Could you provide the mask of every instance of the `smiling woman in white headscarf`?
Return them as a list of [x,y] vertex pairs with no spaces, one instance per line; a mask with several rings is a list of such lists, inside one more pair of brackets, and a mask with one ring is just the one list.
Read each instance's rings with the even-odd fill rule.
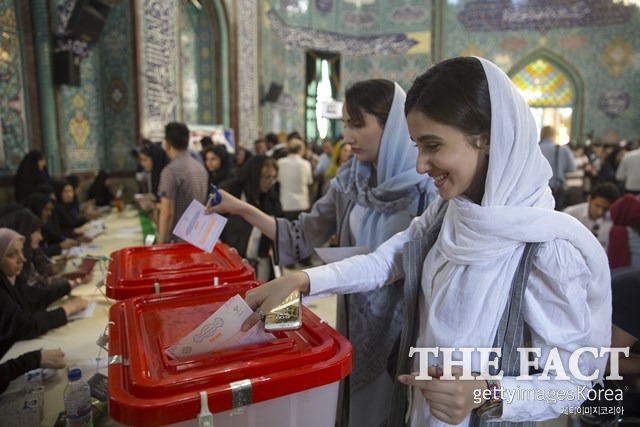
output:
[[[355,257],[278,279],[248,293],[245,301],[253,308],[268,311],[294,289],[313,295],[360,292],[381,287],[405,276],[405,300],[408,316],[405,322],[389,426],[420,426],[471,425],[493,416],[502,421],[536,421],[557,417],[568,408],[580,406],[584,398],[576,391],[591,389],[591,381],[578,379],[568,368],[571,353],[583,347],[609,347],[611,324],[610,278],[606,255],[593,235],[571,216],[553,211],[554,201],[547,183],[552,171],[538,148],[535,122],[526,103],[506,74],[492,63],[480,58],[455,58],[436,65],[413,82],[405,106],[409,131],[418,148],[416,171],[432,176],[441,197],[407,228],[381,245],[373,254]],[[452,348],[454,361],[462,358],[461,348],[502,348],[500,367],[504,374],[499,382],[479,378],[466,380],[415,379],[421,367],[417,356],[409,360],[409,347]],[[567,374],[567,380],[552,368],[547,382],[534,373],[529,380],[515,380],[519,372],[518,348],[525,346],[542,348],[539,363],[542,368],[551,356],[558,357]],[[580,372],[601,381],[607,358],[582,356],[579,360]],[[428,375],[435,377],[451,368],[443,354],[428,355]],[[486,375],[495,372],[474,353],[470,359],[470,370]],[[477,391],[489,393],[480,399],[473,396]],[[257,320],[256,314],[249,319],[245,327]]]

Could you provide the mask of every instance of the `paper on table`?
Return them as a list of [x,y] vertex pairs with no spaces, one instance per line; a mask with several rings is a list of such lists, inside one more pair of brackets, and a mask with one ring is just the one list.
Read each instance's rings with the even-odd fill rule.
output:
[[124,234],[130,236],[134,234],[138,233],[142,231],[142,227],[140,226],[132,226],[130,227],[123,227],[118,230],[120,234]]
[[85,310],[79,312],[69,316],[67,318],[68,321],[76,320],[81,319],[88,318],[92,317],[95,310],[96,305],[96,301],[91,301],[93,302],[90,302]]
[[241,332],[241,327],[244,322],[253,312],[240,295],[235,295],[225,303],[208,318],[186,336],[172,346],[165,350],[166,354],[175,359],[197,355],[211,352],[221,346]]
[[195,246],[207,252],[211,253],[227,221],[225,217],[214,213],[209,215],[205,215],[205,206],[196,200],[193,200],[177,223],[172,233]]
[[85,225],[83,233],[84,236],[92,239],[105,232],[106,228],[106,223],[102,220],[93,220]]
[[317,248],[314,248],[320,258],[327,264],[342,260],[351,256],[368,254],[369,250],[365,247],[321,247]]

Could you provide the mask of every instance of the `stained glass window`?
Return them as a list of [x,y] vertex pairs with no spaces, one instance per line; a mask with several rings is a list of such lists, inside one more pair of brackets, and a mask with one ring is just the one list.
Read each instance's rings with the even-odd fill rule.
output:
[[568,77],[552,63],[542,59],[538,59],[529,64],[512,77],[513,81],[528,102],[530,107],[566,107],[573,106],[575,98],[574,90]]

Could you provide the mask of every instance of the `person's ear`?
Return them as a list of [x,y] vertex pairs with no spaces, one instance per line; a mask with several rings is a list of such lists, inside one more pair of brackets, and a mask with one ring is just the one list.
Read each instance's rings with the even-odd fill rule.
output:
[[489,135],[487,134],[482,134],[477,138],[476,143],[477,148],[481,150],[487,155],[489,155],[490,143]]

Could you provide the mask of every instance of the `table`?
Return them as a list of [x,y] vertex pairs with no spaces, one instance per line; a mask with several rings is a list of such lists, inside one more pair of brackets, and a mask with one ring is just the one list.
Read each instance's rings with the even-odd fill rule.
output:
[[[43,348],[61,348],[66,354],[67,367],[77,365],[98,357],[104,358],[109,355],[97,345],[96,341],[104,331],[108,322],[109,308],[116,300],[107,299],[95,286],[103,277],[100,272],[99,264],[95,265],[92,281],[73,290],[71,294],[82,296],[97,303],[92,317],[71,322],[64,326],[50,331],[39,338],[15,343],[0,362],[17,357],[26,352]],[[141,230],[141,219],[136,210],[126,210],[121,213],[111,213],[103,218],[107,226],[107,231],[91,243],[99,248],[90,255],[109,255],[113,252],[127,247],[143,245],[143,233],[149,233],[149,223],[143,218]],[[41,427],[52,427],[60,412],[64,411],[63,394],[67,382],[66,369],[60,369],[56,376],[44,382],[44,416]],[[326,298],[316,299],[307,306],[320,317],[328,321],[331,326],[335,327],[335,312],[336,300],[334,295]],[[107,418],[100,425],[105,427],[122,426],[115,421]],[[82,371],[86,381],[94,373]],[[76,269],[68,262],[66,272]],[[79,265],[79,259],[75,260]],[[102,373],[107,374],[105,369]]]
[[[71,295],[80,295],[97,304],[92,317],[73,321],[62,327],[50,331],[39,338],[15,343],[0,362],[17,357],[26,352],[46,348],[61,348],[66,354],[65,360],[68,366],[82,363],[90,359],[109,356],[105,350],[101,350],[96,341],[103,332],[108,322],[108,310],[115,300],[108,300],[96,289],[96,284],[103,278],[98,264],[95,265],[92,281],[73,290]],[[103,217],[107,227],[106,232],[95,239],[91,244],[97,246],[97,250],[91,251],[91,255],[108,255],[115,251],[126,247],[143,245],[143,239],[138,212],[132,209],[117,213],[111,213]],[[48,427],[53,426],[60,412],[64,410],[63,397],[64,389],[67,383],[66,374],[66,369],[61,369],[55,376],[44,383],[45,388],[44,399],[44,418],[41,425]],[[76,268],[68,261],[67,270],[71,271]],[[112,421],[107,421],[107,425],[119,425]],[[85,376],[85,380],[91,377],[93,372]]]

